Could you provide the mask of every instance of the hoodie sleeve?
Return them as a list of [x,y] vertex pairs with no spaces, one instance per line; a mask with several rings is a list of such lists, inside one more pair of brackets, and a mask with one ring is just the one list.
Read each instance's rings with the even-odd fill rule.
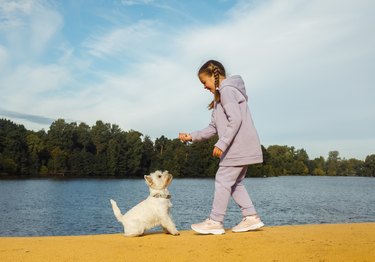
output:
[[228,122],[225,131],[218,141],[214,146],[220,148],[224,153],[228,147],[232,142],[236,135],[241,125],[242,121],[240,105],[238,105],[246,99],[239,99],[237,94],[239,91],[232,87],[226,86],[220,90],[220,101],[222,105],[226,115]]
[[193,142],[197,142],[209,139],[210,138],[217,134],[216,126],[214,122],[214,111],[211,116],[211,121],[209,125],[205,128],[201,130],[190,133]]

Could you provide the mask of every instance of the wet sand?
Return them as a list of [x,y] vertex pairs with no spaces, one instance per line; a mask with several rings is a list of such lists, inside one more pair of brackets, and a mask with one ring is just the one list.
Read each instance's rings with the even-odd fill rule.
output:
[[0,261],[121,261],[255,261],[375,261],[375,223],[357,223],[355,224],[332,224],[287,226],[265,227],[258,231],[242,233],[233,233],[228,229],[224,235],[198,235],[191,231],[182,231],[180,236],[167,235],[161,232],[151,233],[140,237],[130,238],[124,237],[121,233],[116,234],[76,236],[42,237],[0,237]]

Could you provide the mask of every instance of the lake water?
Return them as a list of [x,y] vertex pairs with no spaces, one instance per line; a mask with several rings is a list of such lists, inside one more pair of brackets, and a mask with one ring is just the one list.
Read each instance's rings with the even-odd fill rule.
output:
[[[63,235],[77,235],[111,233],[119,233],[123,231],[122,225],[117,222],[111,209],[109,199],[115,199],[123,213],[144,199],[148,194],[148,189],[142,179],[30,179],[28,180],[0,180],[0,236],[40,236]],[[283,225],[336,223],[375,222],[375,178],[357,177],[308,177],[293,176],[289,177],[259,178],[246,178],[244,182],[259,214],[266,225]],[[174,179],[170,187],[173,206],[171,213],[178,229],[183,230],[190,229],[190,224],[204,220],[209,214],[211,206],[214,187],[214,179]],[[232,200],[228,208],[224,224],[226,228],[232,227],[241,220],[241,214],[239,209]]]

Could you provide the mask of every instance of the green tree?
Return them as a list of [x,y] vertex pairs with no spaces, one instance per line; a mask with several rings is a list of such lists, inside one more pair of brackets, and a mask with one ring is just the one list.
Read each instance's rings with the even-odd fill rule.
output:
[[92,127],[91,132],[91,137],[96,149],[96,155],[105,154],[107,149],[108,143],[111,137],[111,125],[108,123],[105,124],[101,121],[97,121],[95,125]]
[[[23,125],[18,125],[8,120],[0,119],[0,153],[1,157],[5,163],[3,163],[3,169],[13,170],[14,167],[16,169],[15,174],[24,175],[29,175],[29,167],[28,148],[26,138],[27,131]],[[11,167],[13,168],[6,168],[6,166]]]
[[163,154],[161,158],[162,164],[164,170],[168,170],[170,172],[176,177],[180,177],[184,176],[186,171],[187,157],[188,153],[187,146],[186,144],[181,143],[179,139],[175,139],[171,140],[166,140],[164,144],[164,149]]
[[13,175],[17,174],[17,165],[13,159],[6,158],[4,159],[0,159],[0,172],[1,170],[3,171],[7,174],[9,175]]
[[94,154],[96,153],[96,149],[92,139],[91,130],[90,126],[84,123],[80,123],[76,129],[77,141],[77,148],[81,150],[83,150],[92,154]]
[[91,129],[91,136],[93,143],[95,147],[95,174],[93,175],[99,175],[108,176],[109,174],[107,151],[107,150],[112,134],[111,125],[108,123],[104,123],[101,121],[96,121],[96,123]]
[[[36,132],[26,130],[24,126],[16,124],[6,119],[0,119],[0,175],[33,175],[55,173],[62,173],[80,176],[141,176],[157,169],[168,170],[177,177],[211,177],[215,175],[220,160],[211,156],[214,145],[217,141],[217,136],[203,142],[183,144],[177,139],[172,140],[162,136],[153,142],[147,135],[143,136],[140,132],[133,130],[126,132],[122,131],[118,125],[106,123],[98,120],[93,127],[83,123],[68,123],[63,119],[58,119],[52,123],[47,133],[43,130]],[[267,149],[262,145],[264,163],[255,165],[250,165],[248,169],[248,175],[258,177],[285,175],[311,175],[375,176],[375,155],[370,155],[363,161],[352,158],[348,160],[340,158],[338,151],[331,151],[326,161],[322,156],[310,161],[306,150],[287,146],[271,145]]]
[[77,126],[76,123],[68,123],[63,119],[58,119],[52,123],[48,132],[47,141],[47,145],[50,151],[57,147],[66,152],[72,152],[75,147],[77,143],[78,137],[76,131]]
[[305,175],[309,174],[308,164],[309,162],[309,158],[307,153],[304,149],[294,150],[293,164],[292,162],[290,173],[293,175]]
[[41,167],[41,164],[39,158],[40,153],[44,150],[44,147],[43,142],[41,137],[39,137],[37,133],[31,132],[26,136],[26,142],[27,140],[29,159],[30,163],[29,168],[29,172],[33,175],[38,175]]
[[61,173],[65,173],[67,170],[68,172],[67,163],[68,157],[67,153],[62,150],[58,147],[55,147],[51,152],[51,158],[48,164],[48,169],[53,172],[52,173],[56,174]]
[[142,140],[142,133],[138,132],[139,131],[129,130],[131,131],[125,133],[126,143],[126,169],[125,171],[127,175],[134,176],[138,175],[141,173],[142,169],[140,166],[142,158],[143,149]]
[[375,154],[372,154],[367,156],[364,162],[362,174],[363,176],[374,177],[375,177]]
[[329,176],[334,176],[338,175],[338,165],[340,160],[339,153],[338,151],[330,151],[327,159],[326,168],[326,174]]
[[326,175],[325,168],[325,161],[324,157],[320,156],[319,158],[315,158],[314,160],[310,161],[310,166],[311,174],[317,176],[322,176]]
[[355,176],[360,175],[360,170],[363,165],[363,161],[351,158],[351,159],[348,160],[346,159],[341,160],[338,164],[338,175],[343,176]]
[[217,139],[216,135],[208,140],[196,143],[192,143],[188,154],[187,161],[188,168],[186,169],[189,175],[193,177],[210,177],[215,176],[219,163],[219,159],[212,156],[213,149]]
[[152,162],[155,157],[155,154],[154,145],[150,137],[146,135],[143,140],[142,147],[142,151],[141,162],[140,167],[141,165],[140,175],[145,175],[151,172],[151,168]]
[[294,160],[293,158],[294,156],[294,147],[289,148],[288,146],[284,146],[272,145],[267,148],[267,152],[269,153],[269,163],[273,168],[275,172],[276,175],[287,175],[291,174],[290,169]]
[[168,143],[169,139],[164,136],[160,136],[162,137],[156,139],[154,144],[155,154],[151,166],[153,170],[159,169],[161,170],[165,170],[164,164],[165,150],[166,144]]
[[248,166],[247,176],[254,177],[270,177],[277,176],[273,167],[270,163],[271,155],[263,145],[261,145],[262,152],[263,158],[263,163]]

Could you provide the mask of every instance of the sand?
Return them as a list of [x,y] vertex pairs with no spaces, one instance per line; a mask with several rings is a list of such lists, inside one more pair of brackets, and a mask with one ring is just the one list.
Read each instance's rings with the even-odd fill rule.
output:
[[42,237],[0,237],[0,261],[121,261],[260,261],[375,261],[375,223],[357,223],[355,224],[333,224],[311,225],[265,227],[258,231],[242,233],[233,233],[229,230],[223,235],[198,235],[191,231],[182,231],[180,236],[167,235],[161,232],[150,233],[140,237],[130,238],[124,237],[121,233],[116,234],[76,236]]

